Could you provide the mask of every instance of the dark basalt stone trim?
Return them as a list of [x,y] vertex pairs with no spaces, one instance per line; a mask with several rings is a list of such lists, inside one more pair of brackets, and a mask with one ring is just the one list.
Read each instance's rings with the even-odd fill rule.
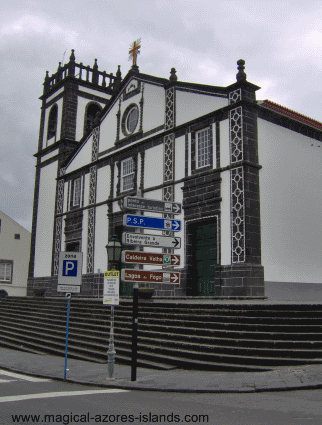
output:
[[43,149],[42,149],[32,156],[37,157],[43,156],[54,150],[59,149],[63,149],[66,147],[73,149],[78,146],[79,143],[76,141],[68,139],[60,139],[60,140],[55,142],[55,143],[50,145]]
[[55,97],[46,103],[45,104],[45,105],[41,107],[45,109],[46,109],[50,107],[63,97],[64,93],[64,91],[63,91],[60,93]]
[[33,278],[34,272],[35,250],[36,235],[37,227],[38,204],[39,197],[40,177],[40,169],[39,164],[40,160],[38,157],[35,175],[35,179],[34,194],[33,205],[32,226],[31,237],[30,256],[28,276]]
[[105,105],[109,103],[109,99],[104,98],[96,95],[78,90],[76,92],[78,97],[79,97],[91,100],[97,102],[105,104]]
[[89,81],[88,82],[71,76],[66,76],[66,77],[53,87],[50,91],[43,95],[38,98],[42,100],[45,99],[49,97],[56,91],[57,91],[62,87],[66,85],[66,83],[71,83],[79,85],[77,86],[82,86],[99,92],[106,93],[112,95],[116,93],[110,88],[108,86],[104,87],[95,84]]

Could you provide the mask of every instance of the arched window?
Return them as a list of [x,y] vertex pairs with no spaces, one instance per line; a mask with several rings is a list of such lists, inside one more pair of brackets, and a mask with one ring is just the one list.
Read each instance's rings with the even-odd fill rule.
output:
[[87,106],[86,111],[85,118],[84,133],[84,134],[88,132],[93,125],[97,112],[100,112],[101,110],[101,106],[95,103],[91,103]]
[[58,108],[56,104],[52,106],[52,107],[49,114],[48,125],[47,140],[51,139],[51,138],[56,136],[57,124],[57,118]]

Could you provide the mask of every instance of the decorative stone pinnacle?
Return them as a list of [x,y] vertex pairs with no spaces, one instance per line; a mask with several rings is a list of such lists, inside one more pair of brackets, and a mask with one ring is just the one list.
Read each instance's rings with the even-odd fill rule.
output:
[[247,77],[246,73],[244,72],[245,66],[245,60],[241,59],[240,58],[237,62],[238,67],[238,74],[237,72],[236,77],[237,81],[246,81]]
[[93,69],[96,70],[98,69],[97,59],[96,58],[93,66]]
[[70,59],[69,57],[70,61],[75,61],[74,49],[72,49],[71,52]]
[[118,70],[117,68],[116,76],[117,78],[121,78],[121,74],[120,65],[118,65]]
[[174,67],[172,68],[171,69],[171,74],[169,78],[170,81],[177,81],[176,69]]

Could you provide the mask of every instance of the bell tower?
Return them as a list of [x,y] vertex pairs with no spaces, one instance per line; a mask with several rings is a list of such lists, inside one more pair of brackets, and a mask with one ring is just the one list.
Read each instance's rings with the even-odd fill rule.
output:
[[90,133],[96,116],[108,103],[113,94],[117,92],[122,80],[119,66],[115,76],[98,69],[97,58],[92,67],[76,62],[74,50],[72,49],[68,64],[59,64],[56,72],[50,76],[47,70],[43,85],[43,93],[40,99],[42,101],[38,145],[38,149],[36,155],[36,170],[34,196],[31,245],[31,253],[29,269],[28,294],[32,294],[32,287],[36,284],[42,286],[43,279],[52,279],[52,243],[54,235],[54,217],[57,212],[56,198],[57,184],[57,179],[62,174],[61,165],[77,147],[80,141]]

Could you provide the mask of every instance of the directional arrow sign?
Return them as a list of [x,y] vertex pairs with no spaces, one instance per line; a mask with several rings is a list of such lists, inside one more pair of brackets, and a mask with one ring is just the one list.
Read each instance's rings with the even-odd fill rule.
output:
[[176,249],[181,248],[181,238],[177,237],[171,237],[155,235],[140,234],[134,233],[128,233],[126,232],[122,234],[122,243],[125,245],[132,245],[145,246],[163,248],[174,248]]
[[143,252],[131,251],[122,251],[122,263],[141,264],[166,265],[176,266],[180,266],[180,255],[168,254],[163,254]]
[[124,202],[124,207],[130,209],[134,209],[155,212],[162,213],[181,214],[181,203],[161,201],[151,199],[132,197],[125,197]]
[[145,216],[137,215],[125,214],[123,217],[123,226],[136,227],[154,229],[174,231],[181,231],[181,221],[162,218],[149,217]]
[[147,271],[130,269],[123,269],[121,272],[121,280],[127,282],[136,282],[155,283],[159,283],[180,284],[180,273],[176,272]]

